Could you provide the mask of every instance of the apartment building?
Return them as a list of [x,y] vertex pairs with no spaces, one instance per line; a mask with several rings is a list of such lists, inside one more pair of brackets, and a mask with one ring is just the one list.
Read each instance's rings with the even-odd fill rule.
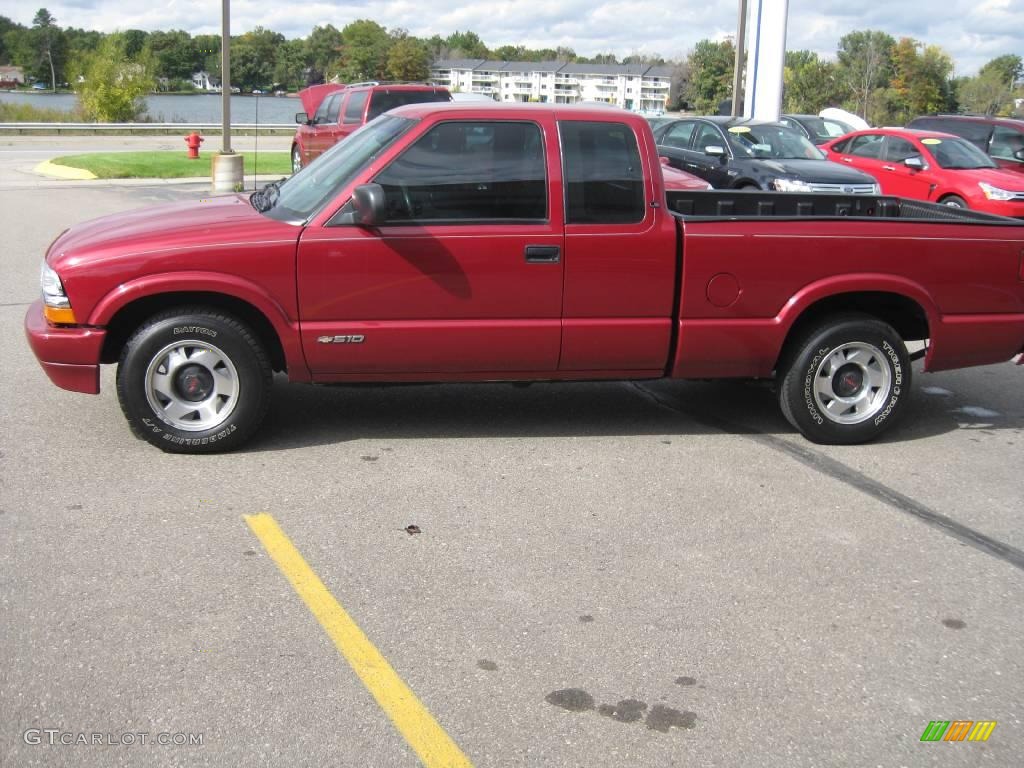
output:
[[502,102],[523,102],[562,103],[601,102],[638,112],[660,112],[665,110],[670,96],[673,68],[668,66],[651,66],[644,64],[615,65],[556,62],[506,62],[478,59],[438,60],[431,68],[432,84],[448,87],[452,92],[481,94]]

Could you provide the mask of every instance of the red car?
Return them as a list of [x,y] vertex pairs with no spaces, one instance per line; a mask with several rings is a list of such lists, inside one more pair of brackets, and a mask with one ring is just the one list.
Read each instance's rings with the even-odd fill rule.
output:
[[305,111],[296,114],[295,118],[298,125],[291,150],[292,168],[296,172],[361,126],[387,111],[405,104],[447,102],[452,98],[447,88],[415,84],[382,84],[375,81],[348,85],[326,84],[312,86],[299,92]]
[[25,313],[27,340],[53,383],[72,392],[99,393],[101,364],[117,363],[117,399],[134,433],[166,451],[198,453],[236,448],[256,431],[269,408],[274,370],[294,381],[320,383],[729,378],[776,378],[783,415],[811,441],[857,444],[876,437],[906,410],[913,373],[907,342],[929,340],[921,355],[927,372],[1006,361],[1024,351],[1024,222],[879,196],[667,190],[652,131],[643,118],[620,110],[559,105],[406,105],[372,121],[307,169],[256,192],[135,210],[72,226],[53,241],[42,264],[41,297]]
[[1024,218],[1024,175],[998,167],[992,159],[967,140],[951,134],[911,129],[871,129],[853,133],[821,146],[831,161],[852,166],[870,174],[878,180],[884,194],[936,202],[955,208],[967,208],[1009,217]]

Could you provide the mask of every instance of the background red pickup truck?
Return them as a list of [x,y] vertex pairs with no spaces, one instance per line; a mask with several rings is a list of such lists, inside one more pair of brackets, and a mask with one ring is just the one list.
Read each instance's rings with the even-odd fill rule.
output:
[[653,136],[644,119],[613,109],[554,106],[429,104],[400,107],[365,126],[294,177],[256,193],[139,210],[86,223],[62,233],[49,249],[43,269],[43,297],[26,315],[27,338],[52,381],[69,390],[98,393],[100,363],[118,363],[117,392],[134,432],[167,451],[194,452],[231,449],[253,434],[268,408],[272,371],[285,371],[291,380],[317,383],[747,377],[776,378],[782,410],[797,429],[814,441],[852,443],[875,438],[901,413],[910,390],[911,360],[905,342],[927,340],[924,368],[934,370],[1006,361],[1024,349],[1024,227],[1009,219],[892,198],[665,190]]

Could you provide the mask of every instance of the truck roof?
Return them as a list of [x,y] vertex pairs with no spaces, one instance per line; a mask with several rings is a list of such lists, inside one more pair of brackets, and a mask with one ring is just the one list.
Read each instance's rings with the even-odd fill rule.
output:
[[425,103],[405,105],[391,110],[388,114],[417,119],[440,113],[448,114],[464,118],[468,117],[491,118],[498,116],[528,118],[539,113],[553,114],[557,117],[570,117],[577,120],[606,120],[610,118],[638,124],[646,124],[645,119],[640,115],[613,106],[525,103],[503,103],[483,104],[476,102],[454,101],[443,103]]

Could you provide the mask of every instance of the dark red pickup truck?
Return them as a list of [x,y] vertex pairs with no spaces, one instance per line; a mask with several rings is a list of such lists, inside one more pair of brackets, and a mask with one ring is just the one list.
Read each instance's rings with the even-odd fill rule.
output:
[[856,443],[874,438],[897,417],[910,391],[911,357],[905,343],[924,340],[925,371],[1007,361],[1024,350],[1024,225],[1007,219],[894,198],[739,192],[666,191],[652,134],[645,120],[614,109],[532,105],[484,106],[456,104],[403,106],[370,123],[289,180],[254,193],[138,210],[76,226],[60,235],[46,254],[41,299],[26,314],[27,337],[48,376],[65,390],[98,393],[100,363],[118,363],[118,398],[134,432],[167,451],[196,452],[233,449],[254,433],[268,409],[272,371],[283,371],[294,381],[322,383],[755,377],[776,379],[782,410],[797,429],[816,442]]

